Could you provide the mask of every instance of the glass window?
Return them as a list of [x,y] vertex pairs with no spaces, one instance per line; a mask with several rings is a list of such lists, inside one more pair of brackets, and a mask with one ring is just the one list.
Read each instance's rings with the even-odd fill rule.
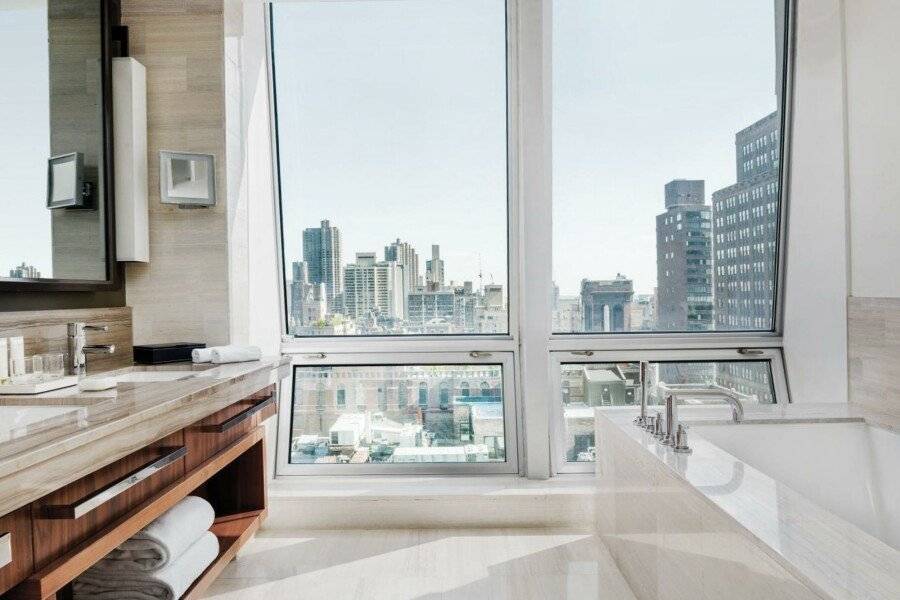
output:
[[[294,464],[313,463],[328,464],[391,463],[494,463],[506,461],[503,383],[503,366],[499,364],[472,365],[385,365],[314,367],[295,367],[290,462]],[[478,397],[452,393],[463,378],[484,377],[497,393]],[[344,382],[353,381],[356,406],[324,401],[336,394],[340,397]],[[419,404],[409,407],[399,395],[408,385],[416,385],[419,390]],[[436,402],[429,402],[428,389],[440,390]]]
[[508,334],[506,13],[504,0],[429,0],[332,2],[322,1],[274,4],[271,9],[272,42],[287,323],[288,332],[297,336]]
[[726,330],[773,330],[780,211],[762,209],[780,204],[780,157],[782,149],[781,81],[784,39],[784,2],[779,0],[713,3],[707,1],[629,0],[555,0],[553,19],[553,275],[555,282],[553,324],[555,332],[702,332]]
[[[683,361],[679,362],[649,362],[647,372],[648,405],[657,406],[664,405],[666,395],[676,392],[679,404],[697,407],[716,406],[730,415],[723,397],[730,396],[746,404],[772,404],[775,400],[770,361]],[[618,363],[570,363],[561,365],[560,380],[563,411],[565,461],[570,462],[590,462],[594,460],[594,411],[597,406],[613,408],[640,405],[642,389],[639,362]],[[682,418],[690,419],[690,412],[682,412]]]

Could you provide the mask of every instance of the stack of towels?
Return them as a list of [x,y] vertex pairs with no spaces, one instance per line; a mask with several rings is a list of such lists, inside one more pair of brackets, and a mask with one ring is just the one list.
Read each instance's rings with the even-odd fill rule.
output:
[[253,346],[228,345],[205,348],[197,348],[192,351],[192,359],[194,363],[209,363],[218,364],[253,361],[261,359],[261,351],[259,347]]
[[209,529],[215,518],[213,507],[205,500],[195,496],[188,496],[137,534],[122,544],[77,578],[73,584],[74,600],[178,600],[219,554],[219,539]]

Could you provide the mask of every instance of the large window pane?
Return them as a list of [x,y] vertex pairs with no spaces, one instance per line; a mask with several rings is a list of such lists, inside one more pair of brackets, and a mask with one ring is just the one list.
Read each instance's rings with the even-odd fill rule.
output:
[[782,143],[781,80],[784,51],[784,6],[781,0],[718,1],[714,0],[554,0],[553,79],[554,331],[588,332],[772,330],[774,321]]
[[508,333],[506,16],[504,0],[365,0],[338,2],[324,0],[272,5],[273,54],[288,332],[298,336],[500,334]]
[[317,367],[295,367],[290,460],[291,464],[430,463],[493,463],[506,461],[503,367],[499,364],[473,365],[385,365]]
[[[640,405],[642,390],[639,362],[622,363],[578,363],[562,364],[560,377],[564,424],[564,448],[566,462],[591,462],[595,459],[594,412],[595,407],[615,407]],[[766,361],[685,361],[681,362],[649,362],[647,370],[648,406],[664,406],[666,395],[675,390],[680,404],[699,405],[724,405],[724,396],[729,395],[743,403],[756,404],[772,404],[775,400],[770,363]]]

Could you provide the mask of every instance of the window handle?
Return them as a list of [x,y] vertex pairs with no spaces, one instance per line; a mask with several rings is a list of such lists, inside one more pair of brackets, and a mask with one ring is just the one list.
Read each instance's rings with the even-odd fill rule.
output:
[[742,355],[752,355],[754,356],[763,354],[763,350],[757,349],[743,348],[738,349],[738,353]]
[[580,356],[584,356],[589,357],[594,355],[594,352],[590,350],[578,350],[576,351],[571,351],[570,354]]
[[474,351],[469,352],[470,357],[477,359],[480,358],[487,358],[492,356],[492,353],[488,352]]
[[328,356],[324,353],[316,353],[312,354],[308,354],[304,355],[304,358],[309,359],[317,359],[319,360],[324,359]]

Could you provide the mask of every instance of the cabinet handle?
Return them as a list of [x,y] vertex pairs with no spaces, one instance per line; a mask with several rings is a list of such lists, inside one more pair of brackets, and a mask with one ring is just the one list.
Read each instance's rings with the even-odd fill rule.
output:
[[201,425],[197,427],[197,430],[203,433],[223,433],[231,429],[250,418],[267,407],[275,403],[276,399],[276,395],[274,393],[266,398],[234,416],[221,423],[212,425]]
[[74,504],[58,505],[46,505],[42,507],[42,517],[48,519],[77,519],[106,503],[130,489],[142,481],[163,470],[187,454],[187,446],[164,448],[168,452],[163,456],[153,460],[117,481]]
[[12,532],[7,532],[0,535],[0,569],[12,563],[13,558],[12,555]]

